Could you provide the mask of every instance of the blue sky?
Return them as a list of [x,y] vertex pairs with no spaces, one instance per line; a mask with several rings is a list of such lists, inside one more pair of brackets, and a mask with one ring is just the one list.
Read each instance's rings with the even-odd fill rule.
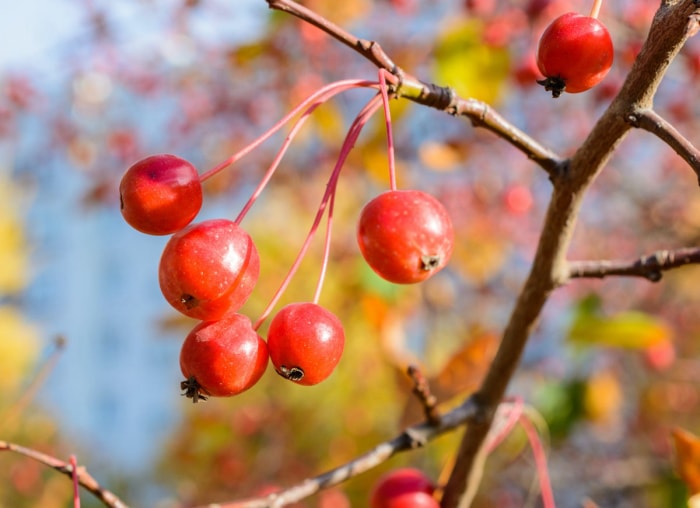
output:
[[6,6],[0,19],[0,31],[3,35],[4,42],[0,46],[0,68],[24,68],[27,64],[34,65],[39,65],[47,59],[52,51],[64,41],[70,40],[80,28],[81,20],[81,10],[76,6],[77,2],[69,0],[32,0],[28,2],[16,2],[9,0],[0,0],[0,5],[12,3],[12,7]]
[[[69,49],[71,44],[79,40],[86,30],[84,3],[78,0],[32,0],[25,2],[15,2],[11,0],[0,0],[3,14],[0,18],[0,33],[4,37],[0,46],[0,69],[22,69],[31,68],[52,70],[51,66],[61,49]],[[237,0],[233,3],[215,0],[209,4],[215,8],[201,11],[201,15],[194,18],[194,27],[204,37],[225,38],[229,40],[246,40],[267,17],[259,15],[268,8],[264,0]],[[122,0],[115,2],[94,0],[93,4],[108,9],[110,21],[117,22],[123,42],[128,45],[151,44],[157,41],[157,31],[148,29],[159,20],[153,13],[160,8],[169,11],[174,6],[181,4],[183,0],[159,0],[151,2],[140,0]]]

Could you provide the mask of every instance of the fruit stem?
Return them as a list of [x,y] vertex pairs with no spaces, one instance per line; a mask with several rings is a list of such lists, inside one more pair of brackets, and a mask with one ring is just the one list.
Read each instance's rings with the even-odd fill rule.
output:
[[510,401],[506,401],[499,407],[505,408],[509,405],[508,413],[498,425],[498,431],[491,434],[485,444],[485,450],[490,454],[498,447],[513,430],[520,420],[524,409],[524,404],[521,398],[517,397]]
[[73,508],[80,508],[81,505],[79,480],[77,459],[75,455],[70,455],[69,461],[71,468],[71,474],[73,485]]
[[227,159],[200,175],[200,181],[203,182],[239,160],[252,151],[269,138],[280,129],[295,116],[315,102],[322,103],[341,92],[354,88],[368,88],[377,87],[377,83],[373,81],[363,80],[343,80],[331,83],[319,89],[304,100],[268,130],[248,145]]
[[310,105],[296,121],[290,131],[287,135],[277,154],[248,200],[239,213],[234,222],[239,225],[247,213],[253,205],[264,189],[278,167],[283,157],[294,138],[305,122],[317,107],[322,104],[321,100]]
[[312,302],[318,304],[326,273],[330,254],[331,235],[333,211],[337,179],[333,184],[333,191],[331,192],[328,207],[328,212],[326,226],[326,233],[324,241],[324,247],[321,268],[318,280],[316,286]]
[[602,4],[602,0],[594,0],[594,3],[591,9],[589,16],[592,18],[597,18],[599,14]]
[[379,82],[383,105],[385,123],[386,125],[387,135],[389,171],[390,189],[393,191],[397,190],[395,163],[395,154],[392,129],[388,92],[386,81],[388,72],[384,69],[379,69]]
[[[376,95],[368,102],[358,115],[349,129],[340,151],[339,157],[326,185],[326,189],[310,230],[292,266],[266,308],[253,326],[254,330],[258,330],[279,300],[298,268],[304,256],[319,225],[327,206],[332,207],[337,182],[342,168],[362,129],[372,115],[382,104],[380,95]],[[330,224],[327,229],[321,273],[315,292],[314,303],[318,301],[326,270],[329,253],[330,237]],[[331,212],[329,208],[329,223],[331,218]]]
[[542,443],[535,427],[531,421],[526,416],[521,415],[518,422],[525,432],[531,446],[535,463],[540,486],[540,494],[542,498],[542,504],[544,508],[555,508],[555,503],[548,471],[546,455]]

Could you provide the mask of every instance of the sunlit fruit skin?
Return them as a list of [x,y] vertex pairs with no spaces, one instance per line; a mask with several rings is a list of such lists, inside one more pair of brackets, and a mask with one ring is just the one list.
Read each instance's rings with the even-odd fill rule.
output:
[[291,303],[283,308],[271,319],[267,339],[270,358],[278,374],[298,384],[308,386],[317,384],[329,377],[339,362],[344,348],[345,338],[342,323],[334,314],[319,305],[309,302]]
[[454,233],[451,219],[443,205],[434,197],[424,192],[416,190],[390,190],[379,195],[366,204],[361,213],[358,224],[357,239],[360,250],[364,258],[373,270],[381,277],[393,283],[407,284],[420,282],[439,272],[448,262],[452,254],[454,242]]
[[237,311],[249,297],[258,279],[260,267],[258,251],[248,233],[235,223],[226,219],[211,219],[193,224],[174,234],[166,245],[162,254],[159,267],[159,280],[161,291],[168,302],[181,313],[196,319],[211,321],[219,319],[227,313]]
[[537,51],[537,66],[546,79],[539,82],[556,97],[563,91],[570,93],[578,93],[588,90],[600,82],[606,75],[612,66],[614,53],[612,40],[607,29],[598,19],[571,12],[557,17],[545,30],[540,39]]
[[180,384],[185,393],[194,402],[209,397],[226,397],[238,394],[252,387],[262,376],[266,369],[269,359],[266,342],[253,329],[250,319],[245,315],[233,313],[217,321],[204,321],[195,326],[187,336],[182,346],[180,356],[180,367],[185,380]]
[[147,157],[135,163],[125,172],[120,183],[120,194],[121,212],[126,222],[139,231],[153,235],[166,235],[181,230],[193,220],[201,209],[203,199],[201,182],[196,168],[186,160],[166,153]]
[[370,496],[370,508],[438,508],[439,504],[433,496],[434,486],[430,479],[420,470],[412,468],[401,468],[389,472],[379,479]]

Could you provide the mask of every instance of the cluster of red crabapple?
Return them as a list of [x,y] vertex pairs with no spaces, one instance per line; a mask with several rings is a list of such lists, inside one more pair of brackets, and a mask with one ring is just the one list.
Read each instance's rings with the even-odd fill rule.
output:
[[[184,394],[195,402],[210,396],[221,397],[236,395],[253,386],[265,372],[269,359],[282,377],[301,385],[314,385],[326,379],[334,370],[340,360],[345,341],[342,324],[337,317],[318,303],[328,259],[332,210],[338,176],[349,151],[369,117],[383,105],[389,128],[388,96],[384,75],[379,82],[349,80],[331,84],[314,93],[270,130],[238,153],[202,175],[187,161],[170,154],[151,155],[133,164],[123,176],[120,185],[121,212],[126,221],[137,230],[151,235],[172,235],[162,253],[159,266],[159,284],[165,299],[180,313],[200,321],[185,338],[180,355],[180,366],[185,379],[181,384]],[[349,131],[336,166],[333,170],[310,232],[292,268],[260,319],[254,323],[239,311],[254,290],[260,271],[260,259],[253,240],[240,223],[271,177],[295,134],[316,107],[341,91],[357,87],[380,88],[380,92],[361,111]],[[389,158],[391,189],[379,195],[364,206],[358,221],[357,236],[360,251],[374,271],[390,282],[405,284],[422,281],[443,268],[451,257],[454,235],[450,218],[440,201],[420,190],[396,190],[393,156]],[[292,119],[296,120],[281,149],[246,205],[235,220],[220,218],[193,222],[203,204],[202,182],[235,162]],[[256,332],[276,303],[293,275],[324,215],[328,222],[321,274],[313,300],[288,304],[273,315],[265,340]]]
[[[165,298],[174,308],[185,315],[200,320],[183,341],[179,362],[184,379],[180,388],[194,401],[235,395],[252,387],[262,376],[271,360],[277,373],[296,384],[315,385],[330,376],[340,360],[346,339],[339,318],[317,303],[328,260],[333,203],[338,176],[348,154],[368,119],[383,105],[387,125],[390,189],[366,203],[358,218],[357,239],[360,252],[374,271],[386,280],[400,284],[420,283],[446,266],[453,249],[454,235],[450,218],[440,201],[419,190],[397,190],[386,82],[393,77],[381,71],[379,82],[352,80],[336,82],[315,92],[262,136],[202,176],[190,162],[170,154],[151,155],[128,168],[120,184],[121,211],[126,221],[138,231],[154,235],[172,235],[164,248],[159,265],[159,284]],[[260,272],[260,257],[251,237],[239,224],[272,176],[294,136],[316,107],[340,92],[357,87],[379,88],[380,92],[361,111],[350,128],[331,175],[311,230],[285,280],[256,324],[239,311],[253,291]],[[564,91],[575,94],[589,89],[601,81],[612,65],[613,50],[609,32],[597,19],[601,0],[596,0],[589,17],[569,12],[555,19],[542,34],[537,51],[537,66],[546,78],[538,82],[556,98]],[[297,118],[278,154],[236,220],[222,218],[193,222],[203,204],[202,182],[241,159],[289,121]],[[326,239],[321,273],[313,300],[286,305],[272,317],[266,341],[256,332],[272,310],[293,275],[324,215],[327,219]],[[371,508],[438,507],[432,482],[417,470],[396,470],[379,481],[371,496]]]

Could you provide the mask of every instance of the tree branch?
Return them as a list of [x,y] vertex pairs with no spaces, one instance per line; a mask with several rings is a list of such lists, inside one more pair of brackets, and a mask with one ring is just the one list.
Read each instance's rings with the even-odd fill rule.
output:
[[270,8],[288,13],[320,29],[355,51],[378,67],[384,69],[398,78],[399,82],[392,91],[395,96],[454,115],[463,116],[471,120],[473,126],[485,128],[511,144],[534,161],[548,173],[553,181],[562,171],[567,161],[545,147],[505,119],[488,105],[475,99],[466,99],[458,97],[453,89],[424,82],[406,72],[395,64],[377,42],[358,38],[325,18],[292,0],[266,0]]
[[433,424],[427,421],[407,428],[400,435],[389,441],[380,444],[370,451],[339,467],[313,478],[308,479],[283,491],[272,494],[263,498],[255,498],[223,504],[219,503],[209,505],[201,508],[278,508],[298,501],[316,493],[321,490],[334,486],[371,469],[384,462],[400,452],[415,449],[423,446],[432,440],[467,423],[480,420],[482,416],[480,409],[474,399],[470,397],[464,403],[441,416],[438,424]]
[[[688,37],[698,29],[697,0],[664,0],[654,18],[647,38],[619,93],[570,160],[562,159],[501,117],[487,105],[472,99],[461,99],[449,88],[425,83],[407,74],[386,57],[378,44],[358,39],[314,13],[303,8],[291,0],[267,0],[270,7],[288,12],[318,27],[400,79],[394,94],[420,104],[469,118],[475,126],[485,127],[520,150],[546,170],[554,184],[554,189],[530,272],[517,299],[497,353],[478,392],[473,396],[471,405],[480,409],[472,414],[458,452],[452,473],[445,487],[441,504],[443,508],[463,508],[469,505],[467,487],[479,472],[475,466],[501,400],[518,365],[529,336],[551,292],[571,277],[566,255],[585,192],[603,168],[618,145],[631,129],[630,118],[641,111],[651,110],[654,95],[668,67]],[[312,490],[335,476],[335,471],[309,482]],[[367,457],[383,456],[385,445],[381,445]],[[344,467],[338,470],[340,480],[347,478],[350,470]],[[268,504],[234,506],[280,506]],[[305,483],[296,488],[304,490]],[[678,136],[671,139],[678,144]]]
[[643,109],[634,112],[629,115],[627,119],[632,126],[643,129],[654,134],[667,144],[679,155],[684,159],[693,170],[698,178],[700,185],[700,151],[673,126],[652,109]]
[[693,247],[674,250],[664,250],[658,251],[648,256],[643,256],[636,260],[631,261],[617,260],[581,261],[568,262],[569,278],[602,278],[610,276],[631,276],[642,277],[654,282],[661,280],[662,272],[689,264],[700,263],[700,248]]
[[[38,451],[5,441],[0,441],[0,451],[10,451],[28,457],[41,463],[67,476],[73,481],[73,466],[56,458]],[[91,493],[106,506],[112,508],[128,508],[128,506],[110,491],[104,489],[84,468],[80,467],[77,470],[77,479],[80,485]]]
[[465,496],[471,477],[479,474],[478,467],[474,467],[498,403],[502,399],[518,364],[530,334],[551,292],[569,277],[568,266],[565,259],[584,194],[631,127],[627,120],[631,113],[651,107],[654,95],[668,67],[686,40],[697,29],[696,6],[692,0],[668,0],[661,5],[654,18],[647,38],[618,95],[596,124],[587,138],[571,159],[567,172],[554,182],[554,190],[548,209],[531,270],[516,302],[496,355],[475,398],[490,418],[482,423],[469,425],[461,443],[452,473],[445,488],[441,504],[443,508],[463,508],[470,505]]
[[409,365],[407,372],[414,384],[412,392],[418,399],[423,409],[427,422],[432,425],[440,425],[441,416],[437,407],[437,399],[432,393],[428,381],[417,366],[413,365]]

